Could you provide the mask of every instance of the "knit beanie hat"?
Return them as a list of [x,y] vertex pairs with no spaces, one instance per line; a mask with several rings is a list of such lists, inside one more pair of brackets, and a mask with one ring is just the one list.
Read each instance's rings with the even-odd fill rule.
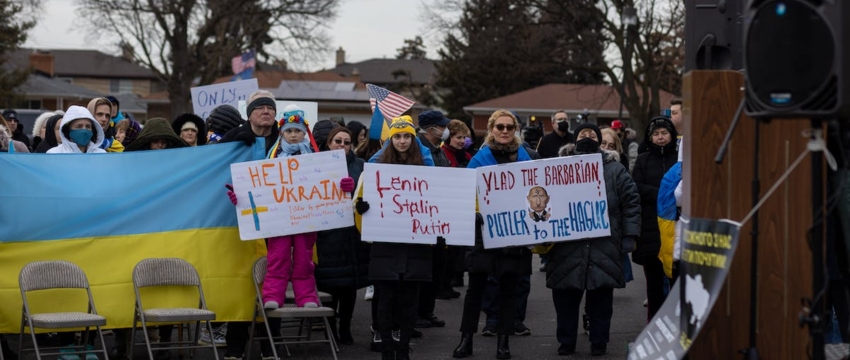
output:
[[412,135],[412,136],[416,136],[416,134],[413,123],[411,117],[407,115],[400,116],[402,117],[393,118],[392,122],[389,127],[389,137],[392,138],[395,134],[400,133],[408,133]]
[[577,126],[577,127],[574,132],[574,139],[578,140],[578,136],[581,132],[581,131],[585,129],[589,129],[593,130],[596,134],[596,136],[597,142],[601,142],[602,138],[601,130],[600,129],[596,124],[588,123],[582,123]]
[[267,97],[263,96],[255,99],[247,105],[246,113],[249,118],[252,112],[256,107],[264,105],[270,106],[273,110],[273,113],[276,113],[276,103],[274,99]]
[[198,131],[198,129],[196,125],[192,122],[188,121],[182,125],[181,130],[192,129],[196,131]]
[[288,129],[296,129],[301,131],[305,133],[307,132],[307,125],[304,111],[297,107],[292,105],[287,107],[287,109],[284,113],[284,115],[279,121],[278,127],[282,133]]

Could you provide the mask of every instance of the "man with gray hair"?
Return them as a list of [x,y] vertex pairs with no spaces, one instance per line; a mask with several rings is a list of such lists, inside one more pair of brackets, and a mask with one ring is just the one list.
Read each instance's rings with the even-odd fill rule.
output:
[[248,122],[242,126],[232,129],[225,134],[220,142],[223,143],[234,141],[241,141],[250,146],[255,142],[257,137],[265,137],[265,150],[267,154],[278,137],[278,127],[276,119],[276,104],[274,96],[271,92],[264,90],[257,90],[248,97],[248,104],[246,109],[246,113],[248,117]]
[[553,131],[540,139],[536,150],[543,159],[557,157],[559,149],[566,144],[574,142],[572,136],[569,130],[569,118],[565,110],[556,110],[551,117]]

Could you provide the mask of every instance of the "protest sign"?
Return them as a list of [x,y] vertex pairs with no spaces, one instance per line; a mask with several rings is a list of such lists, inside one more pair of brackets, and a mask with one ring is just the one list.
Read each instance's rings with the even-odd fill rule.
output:
[[350,226],[354,225],[351,199],[350,194],[343,191],[340,187],[340,179],[348,176],[345,152],[339,150],[311,154],[231,164],[231,174],[237,201],[236,211],[241,240],[247,240],[318,231]]
[[[318,103],[316,102],[282,100],[275,100],[276,106],[276,112],[275,119],[280,120],[283,116],[285,109],[288,105],[295,105],[301,108],[304,112],[310,129],[312,130],[313,126],[318,120]],[[247,109],[247,105],[246,101],[239,101],[237,108],[243,118],[248,119],[246,111]]]
[[239,104],[240,100],[244,102],[252,92],[258,90],[258,86],[257,79],[252,79],[202,86],[194,87],[190,88],[194,113],[205,120],[214,108],[224,104],[228,104],[235,107]]
[[477,168],[477,178],[479,210],[484,220],[482,232],[485,249],[610,236],[610,226],[607,205],[607,196],[601,154],[590,154],[533,161],[519,162]]
[[367,163],[362,176],[364,185],[363,200],[370,203],[370,210],[362,215],[362,237],[364,241],[426,244],[435,244],[438,236],[444,237],[447,244],[469,246],[474,245],[475,200],[472,194],[475,188],[475,172],[470,169],[380,164]]
[[690,346],[704,325],[721,291],[737,246],[740,224],[727,220],[687,219],[683,217],[681,221],[683,225],[684,233],[682,237],[682,264],[679,277],[662,306],[638,336],[629,350],[628,360],[659,359],[672,360],[681,359],[686,355]]

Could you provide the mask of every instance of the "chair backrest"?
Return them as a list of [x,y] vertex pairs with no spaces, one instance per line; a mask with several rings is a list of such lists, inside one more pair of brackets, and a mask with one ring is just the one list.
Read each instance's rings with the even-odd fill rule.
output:
[[22,292],[28,291],[59,288],[82,288],[87,289],[89,286],[85,273],[76,265],[70,262],[58,260],[56,261],[38,261],[27,264],[22,269],[19,275],[19,285]]
[[262,284],[266,275],[267,271],[267,257],[264,256],[255,261],[252,273],[255,284]]
[[179,286],[200,286],[200,281],[199,276],[195,268],[188,262],[182,259],[176,258],[149,258],[141,261],[136,265],[133,271],[133,279],[134,285],[138,288],[153,286],[166,286],[170,285]]

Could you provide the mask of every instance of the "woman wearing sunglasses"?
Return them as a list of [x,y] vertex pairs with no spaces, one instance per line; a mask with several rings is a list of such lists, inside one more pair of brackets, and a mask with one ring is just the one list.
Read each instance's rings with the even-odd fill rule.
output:
[[[454,358],[463,358],[472,355],[473,334],[477,332],[482,297],[489,273],[499,278],[499,311],[496,359],[507,359],[511,357],[508,341],[509,335],[514,333],[514,327],[516,316],[516,290],[519,276],[531,274],[532,253],[527,247],[514,247],[498,249],[484,249],[481,228],[483,220],[477,212],[475,243],[474,249],[467,257],[466,262],[469,273],[469,283],[465,299],[461,326],[462,340],[453,353]],[[483,146],[469,162],[468,169],[492,165],[532,160],[530,156],[515,133],[519,126],[517,118],[508,110],[496,110],[488,120],[488,132]]]
[[[354,342],[350,328],[351,321],[354,309],[357,289],[368,286],[369,244],[361,242],[360,233],[354,225],[349,227],[322,231],[317,232],[316,252],[318,259],[315,274],[318,290],[332,294],[331,304],[327,305],[336,311],[336,317],[330,318],[332,332],[340,344],[348,345]],[[352,150],[352,136],[349,130],[341,126],[331,129],[325,147],[328,151],[341,150],[345,152],[348,174],[356,185],[364,168],[365,161],[357,157]]]

